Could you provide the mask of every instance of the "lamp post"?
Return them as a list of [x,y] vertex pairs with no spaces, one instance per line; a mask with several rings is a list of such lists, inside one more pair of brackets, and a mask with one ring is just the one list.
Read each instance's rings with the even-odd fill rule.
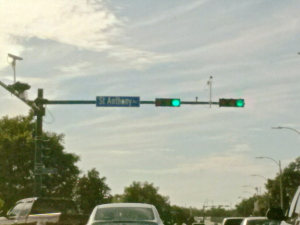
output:
[[[255,176],[260,177],[266,181],[267,183],[268,179],[263,176],[255,174],[251,174],[250,176]],[[268,199],[270,199],[268,191],[266,195],[267,197],[268,206],[270,209],[270,200]],[[261,190],[260,191],[261,193]]]
[[252,176],[257,176],[262,178],[267,181],[268,180],[264,177],[260,175],[254,174],[249,175]]
[[280,185],[280,201],[281,207],[283,210],[283,194],[282,179],[282,175],[281,164],[280,159],[278,162],[272,158],[270,157],[256,157],[256,159],[262,159],[266,158],[271,160],[276,163],[279,167],[279,171]]
[[[248,193],[252,195],[253,193],[249,191],[243,191],[244,193]],[[256,195],[255,193],[254,196]]]
[[[260,177],[266,181],[267,183],[267,178],[264,177],[260,175],[254,174],[249,175],[251,176],[255,176]],[[260,195],[261,193],[261,186],[260,188]]]
[[272,129],[289,129],[293,131],[298,133],[299,135],[300,133],[298,130],[288,127],[283,127],[279,126],[277,127],[272,127]]
[[241,187],[250,187],[255,189],[257,194],[258,194],[258,187],[256,187],[248,185],[245,185]]

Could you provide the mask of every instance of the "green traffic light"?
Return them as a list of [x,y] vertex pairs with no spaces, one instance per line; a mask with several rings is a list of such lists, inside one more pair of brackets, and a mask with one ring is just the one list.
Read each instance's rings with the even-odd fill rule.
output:
[[245,104],[244,99],[240,99],[236,100],[236,107],[244,107]]
[[181,103],[179,99],[173,99],[171,105],[172,103],[172,106],[176,107],[180,106]]

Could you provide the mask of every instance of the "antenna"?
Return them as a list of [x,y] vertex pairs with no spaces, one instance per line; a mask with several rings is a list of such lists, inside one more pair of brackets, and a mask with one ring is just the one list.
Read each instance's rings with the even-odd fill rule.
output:
[[209,103],[210,101],[210,106],[211,108],[212,98],[212,81],[213,77],[211,75],[209,81],[207,81],[207,85],[209,86],[210,90],[210,100]]
[[24,59],[18,56],[16,56],[12,54],[8,53],[8,57],[11,57],[13,60],[11,65],[12,65],[14,72],[14,83],[16,83],[16,60],[22,60]]

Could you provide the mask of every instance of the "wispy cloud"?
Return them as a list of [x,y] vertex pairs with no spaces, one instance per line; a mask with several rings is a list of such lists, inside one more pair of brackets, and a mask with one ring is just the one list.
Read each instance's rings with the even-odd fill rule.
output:
[[171,19],[175,17],[180,16],[183,14],[188,13],[192,10],[199,7],[209,1],[207,0],[201,0],[199,1],[189,2],[185,2],[182,4],[169,10],[163,14],[155,15],[155,17],[152,17],[148,19],[146,19],[141,22],[135,23],[133,27],[137,27],[152,26],[156,24],[164,22],[169,19]]
[[[170,60],[168,56],[147,51],[133,47],[129,47],[124,44],[115,41],[119,36],[124,35],[122,28],[123,22],[112,11],[108,9],[102,1],[87,1],[75,0],[70,2],[55,0],[51,1],[43,0],[37,2],[33,0],[25,1],[12,0],[1,2],[0,17],[1,23],[0,28],[3,34],[0,38],[0,51],[18,54],[25,50],[24,46],[25,42],[33,37],[44,40],[52,40],[57,42],[74,46],[90,51],[105,52],[109,58],[113,58],[126,68],[130,67],[138,69],[142,69],[154,63]],[[7,66],[2,63],[1,67]]]

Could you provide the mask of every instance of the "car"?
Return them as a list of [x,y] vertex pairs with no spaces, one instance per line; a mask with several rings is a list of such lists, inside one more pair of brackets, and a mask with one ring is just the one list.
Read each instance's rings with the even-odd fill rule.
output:
[[122,225],[164,225],[157,210],[155,206],[150,204],[138,203],[111,203],[109,204],[97,205],[93,210],[89,218],[87,225],[99,225],[103,224],[108,225],[106,224],[115,225],[113,224]]
[[241,225],[277,225],[281,224],[279,222],[275,220],[271,220],[266,217],[246,217],[246,219],[245,217],[241,223]]
[[226,217],[228,218],[224,218],[222,222],[222,225],[240,225],[244,218],[245,217]]

